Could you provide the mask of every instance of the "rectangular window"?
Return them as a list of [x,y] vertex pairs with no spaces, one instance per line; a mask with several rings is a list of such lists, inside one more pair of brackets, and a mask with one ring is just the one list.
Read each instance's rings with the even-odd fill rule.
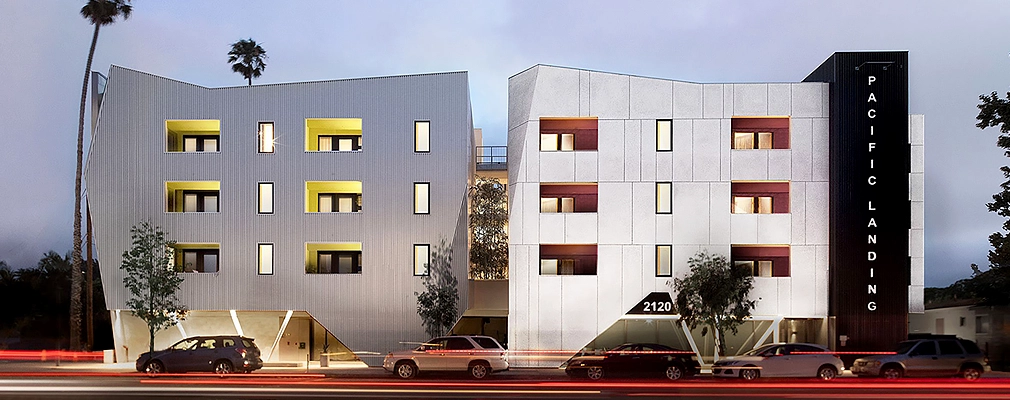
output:
[[749,149],[789,149],[789,129],[790,121],[788,117],[733,117],[731,124],[731,129],[733,137],[732,144],[732,149],[744,150]]
[[668,277],[672,276],[672,245],[656,245],[656,277]]
[[430,121],[415,121],[414,126],[414,152],[421,152],[425,153],[430,152]]
[[672,214],[672,183],[668,182],[656,182],[656,214]]
[[672,120],[656,120],[656,127],[657,135],[656,140],[657,146],[656,151],[672,151]]
[[317,254],[317,261],[318,271],[315,273],[324,274],[361,274],[361,252],[335,251],[319,251]]
[[219,260],[220,246],[217,244],[181,244],[177,243],[173,249],[173,256],[175,259],[175,270],[184,273],[214,273],[219,272]]
[[273,199],[273,182],[260,182],[258,185],[258,214],[271,214],[274,212]]
[[430,210],[430,200],[429,195],[430,183],[426,182],[414,182],[414,214],[429,214]]
[[166,212],[209,213],[215,213],[220,211],[220,204],[219,200],[220,190],[220,181],[167,181],[165,184],[165,198]]
[[573,117],[569,118],[543,117],[540,121],[540,151],[576,151],[597,150],[598,140],[598,120],[594,117]]
[[748,182],[739,181],[731,183],[731,212],[735,214],[749,214],[756,213],[760,214],[783,213],[789,213],[789,192],[790,186],[789,182],[777,181],[768,181]]
[[541,197],[541,213],[571,213],[575,212],[575,199],[572,197],[548,198]]
[[324,152],[333,151],[333,136],[318,136],[318,151]]
[[358,118],[306,118],[305,123],[306,132],[305,139],[305,152],[355,152],[361,150],[362,138],[362,119]]
[[430,253],[430,244],[414,244],[414,268],[413,272],[414,276],[425,276],[429,275]]
[[747,269],[753,277],[786,277],[790,276],[790,253],[789,246],[783,245],[733,245],[731,248],[731,258],[733,265]]
[[597,275],[597,246],[594,244],[567,244],[565,245],[540,245],[540,275]]
[[541,213],[593,213],[597,212],[598,197],[598,183],[549,183],[545,182],[540,184],[539,191],[540,191]]
[[988,315],[981,316],[975,316],[975,333],[990,333],[990,321]]
[[733,201],[733,213],[740,214],[756,213],[761,214],[769,214],[773,213],[773,197],[769,196],[757,196],[753,197],[749,196],[734,196]]
[[362,211],[362,186],[360,181],[306,181],[306,207],[305,212],[316,213],[330,213],[334,212],[347,213],[356,213]]
[[220,124],[220,120],[165,120],[166,134],[166,152],[219,152]]
[[258,243],[258,268],[257,273],[260,275],[273,275],[273,243]]
[[274,122],[260,122],[258,130],[258,153],[274,153]]
[[218,212],[218,192],[214,191],[183,191],[183,207],[182,212]]

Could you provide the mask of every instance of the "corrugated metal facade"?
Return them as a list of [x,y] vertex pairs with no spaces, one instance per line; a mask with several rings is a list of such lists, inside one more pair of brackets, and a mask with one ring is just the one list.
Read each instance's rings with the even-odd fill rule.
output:
[[[426,340],[417,312],[415,292],[423,291],[422,278],[413,275],[413,244],[446,241],[453,247],[453,269],[460,283],[460,305],[467,305],[466,192],[473,167],[472,120],[466,72],[210,89],[115,66],[111,69],[86,173],[108,308],[123,309],[130,293],[122,286],[121,254],[131,246],[130,227],[145,219],[165,229],[175,241],[220,243],[220,269],[218,273],[186,274],[181,297],[190,310],[306,310],[353,350],[382,352],[403,347],[398,342]],[[362,118],[362,151],[314,153],[305,151],[305,118]],[[362,181],[363,212],[357,213],[305,213],[305,181]],[[218,119],[221,128],[218,153],[166,153],[166,119]],[[305,244],[311,242],[362,242],[362,272],[358,274],[305,274]],[[165,213],[165,181],[220,181],[220,213]],[[257,122],[274,122],[277,147],[273,154],[257,153]],[[431,153],[413,152],[414,120],[431,120]],[[430,182],[430,215],[413,215],[413,182]],[[274,214],[257,214],[257,182],[274,182]],[[274,275],[257,275],[257,243],[274,243]]]

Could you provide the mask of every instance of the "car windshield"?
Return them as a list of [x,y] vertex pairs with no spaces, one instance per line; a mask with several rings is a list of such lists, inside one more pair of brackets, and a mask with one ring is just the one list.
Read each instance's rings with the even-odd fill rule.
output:
[[763,355],[777,346],[773,344],[766,345],[753,349],[743,354],[746,356],[752,356]]
[[917,341],[903,341],[898,344],[895,351],[898,354],[906,354],[913,347],[919,342]]

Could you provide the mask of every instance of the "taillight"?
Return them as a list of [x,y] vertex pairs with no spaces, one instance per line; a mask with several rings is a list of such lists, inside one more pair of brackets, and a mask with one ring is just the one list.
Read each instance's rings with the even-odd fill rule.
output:
[[245,349],[238,349],[237,347],[236,352],[239,353],[242,358],[245,358],[247,353]]
[[838,359],[840,359],[840,356],[837,354],[833,354],[834,357]]

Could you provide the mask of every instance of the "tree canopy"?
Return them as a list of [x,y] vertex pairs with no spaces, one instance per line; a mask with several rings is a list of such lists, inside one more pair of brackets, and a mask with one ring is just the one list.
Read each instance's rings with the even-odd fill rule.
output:
[[251,85],[252,79],[260,77],[266,66],[265,62],[268,58],[265,50],[250,37],[249,39],[243,39],[231,44],[231,49],[228,53],[228,63],[232,63],[232,68],[233,72],[239,73],[248,80],[248,85]]
[[469,275],[471,279],[508,279],[508,237],[506,226],[508,222],[507,197],[505,186],[495,178],[478,177],[470,189],[470,209],[469,226],[471,234],[470,261]]
[[150,337],[150,351],[154,352],[154,337],[157,332],[174,325],[184,318],[188,310],[176,296],[183,279],[175,270],[172,248],[175,243],[166,239],[166,233],[157,227],[145,221],[131,229],[132,239],[132,247],[123,253],[123,262],[120,268],[125,272],[124,285],[132,293],[127,305],[134,314],[148,325]]
[[[1007,180],[1000,185],[1001,191],[993,195],[993,201],[986,204],[988,210],[1008,219],[1002,225],[1002,232],[995,232],[988,237],[992,248],[988,253],[989,269],[984,271],[973,265],[972,277],[967,283],[968,288],[983,305],[1003,305],[1010,304],[1010,299],[1007,295],[1010,290],[1010,235],[1006,234],[1010,229],[1010,167],[1003,165],[1000,169]],[[995,91],[988,95],[981,95],[976,126],[983,130],[990,127],[998,127],[1000,131],[997,141],[997,146],[1004,150],[1004,155],[1010,158],[1010,92],[1007,98],[1000,98]]]
[[676,293],[675,303],[682,320],[693,329],[700,325],[706,325],[711,328],[715,338],[718,354],[725,354],[725,345],[722,339],[726,332],[737,333],[738,326],[749,316],[756,304],[756,300],[749,300],[748,295],[753,286],[753,278],[751,270],[744,266],[735,266],[728,261],[725,256],[711,254],[706,251],[700,251],[688,260],[690,271],[686,277],[674,279],[672,287]]

